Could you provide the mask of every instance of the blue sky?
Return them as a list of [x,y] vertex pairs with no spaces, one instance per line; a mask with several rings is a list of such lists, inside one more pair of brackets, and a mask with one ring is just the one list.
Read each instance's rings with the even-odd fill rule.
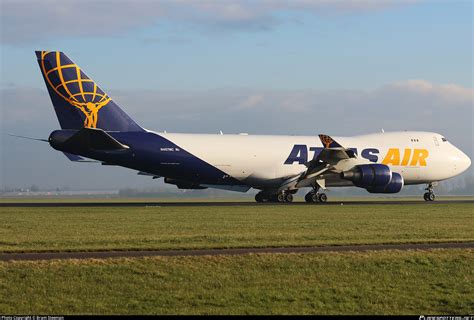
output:
[[[35,62],[32,51],[36,49],[55,49],[64,51],[106,86],[123,89],[141,88],[148,89],[205,89],[227,87],[253,87],[283,89],[304,89],[308,88],[329,89],[370,89],[384,84],[407,79],[423,79],[438,83],[454,83],[472,88],[472,40],[472,3],[468,1],[440,1],[392,5],[386,8],[344,11],[330,10],[319,12],[300,10],[275,10],[256,18],[265,20],[269,14],[278,21],[261,28],[249,28],[239,25],[232,28],[221,21],[213,23],[169,18],[157,18],[144,26],[134,25],[120,33],[94,36],[94,28],[101,29],[100,22],[79,36],[48,35],[48,30],[41,31],[36,39],[29,39],[14,45],[2,44],[2,80],[35,87],[42,85],[39,76],[33,77],[31,70]],[[52,23],[47,28],[68,28]],[[122,13],[117,15],[121,19],[127,18]],[[3,1],[7,7],[10,1]]]
[[[348,1],[299,0],[233,1],[124,1],[23,1],[1,0],[1,135],[0,154],[3,186],[18,186],[44,183],[52,186],[88,187],[78,179],[71,183],[71,174],[79,177],[85,169],[74,167],[76,173],[71,173],[71,166],[61,154],[29,142],[27,146],[6,136],[7,132],[47,137],[58,125],[34,56],[34,50],[62,50],[73,60],[140,124],[150,129],[180,132],[247,132],[257,134],[316,134],[324,132],[334,135],[348,135],[385,130],[422,130],[439,132],[449,137],[452,142],[473,157],[473,3],[469,1]],[[98,169],[97,188],[104,188],[143,185],[143,177],[136,178],[133,172]],[[27,156],[33,152],[38,158]]]

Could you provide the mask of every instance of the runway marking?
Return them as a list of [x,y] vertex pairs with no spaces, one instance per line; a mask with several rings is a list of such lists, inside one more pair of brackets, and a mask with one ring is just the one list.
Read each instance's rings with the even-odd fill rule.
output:
[[8,202],[0,203],[0,207],[177,207],[208,206],[212,207],[231,206],[269,206],[273,205],[282,206],[320,206],[343,205],[428,205],[451,204],[474,204],[474,200],[439,200],[431,202],[427,202],[422,200],[418,201],[395,201],[391,200],[385,201],[382,200],[378,201],[330,201],[324,204],[316,203],[297,202],[289,203],[267,203],[245,202],[69,202],[40,202],[36,203],[22,202]]
[[230,255],[263,254],[288,253],[307,253],[330,252],[359,252],[370,251],[393,250],[421,250],[444,249],[474,249],[474,242],[458,242],[456,243],[428,243],[406,244],[384,244],[362,245],[325,246],[307,247],[287,247],[265,248],[245,248],[223,249],[172,250],[148,250],[126,251],[102,251],[80,252],[42,252],[20,253],[0,253],[0,261],[14,261],[27,260],[34,261],[38,260],[91,259],[126,258],[152,257],[181,256],[207,256]]

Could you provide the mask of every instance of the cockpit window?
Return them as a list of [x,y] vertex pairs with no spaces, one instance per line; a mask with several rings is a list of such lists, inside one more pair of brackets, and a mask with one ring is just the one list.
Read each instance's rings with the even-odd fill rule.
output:
[[447,142],[447,139],[444,137],[442,137],[442,141],[445,142]]

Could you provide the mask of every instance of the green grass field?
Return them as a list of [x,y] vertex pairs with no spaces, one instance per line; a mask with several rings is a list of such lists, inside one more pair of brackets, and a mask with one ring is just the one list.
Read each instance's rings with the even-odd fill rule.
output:
[[222,248],[241,247],[296,246],[355,244],[473,241],[474,215],[471,204],[441,204],[432,206],[414,205],[398,205],[286,206],[276,205],[272,206],[180,207],[153,207],[69,208],[65,207],[43,208],[0,208],[0,251],[7,252],[34,251],[154,249]]
[[[172,257],[92,260],[60,260],[33,262],[0,262],[0,314],[408,314],[472,314],[474,310],[473,270],[474,250],[451,249],[423,251],[388,251],[298,254],[255,254],[236,256]],[[219,248],[433,242],[473,241],[474,213],[471,204],[395,205],[289,206],[284,205],[204,207],[112,207],[70,208],[64,207],[42,208],[0,208],[0,252],[45,251]]]
[[474,307],[473,270],[474,250],[454,250],[366,252],[362,253],[279,254],[203,257],[175,257],[105,260],[88,260],[0,263],[0,313],[5,314],[240,314],[472,314]]

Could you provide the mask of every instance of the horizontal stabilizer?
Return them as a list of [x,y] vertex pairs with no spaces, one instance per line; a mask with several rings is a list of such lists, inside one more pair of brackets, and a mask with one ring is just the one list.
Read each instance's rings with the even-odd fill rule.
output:
[[120,151],[129,149],[129,147],[121,143],[104,131],[100,129],[83,128],[77,131],[67,130],[58,130],[51,133],[49,140],[51,146],[60,151],[67,151],[71,153],[81,153],[81,151]]
[[76,162],[93,162],[97,163],[98,161],[88,159],[75,154],[64,152],[63,152],[66,157],[71,161]]
[[128,149],[129,147],[120,143],[106,132],[100,129],[82,128],[73,136],[66,142],[68,143],[82,145],[86,146],[90,149],[97,150],[115,150]]

